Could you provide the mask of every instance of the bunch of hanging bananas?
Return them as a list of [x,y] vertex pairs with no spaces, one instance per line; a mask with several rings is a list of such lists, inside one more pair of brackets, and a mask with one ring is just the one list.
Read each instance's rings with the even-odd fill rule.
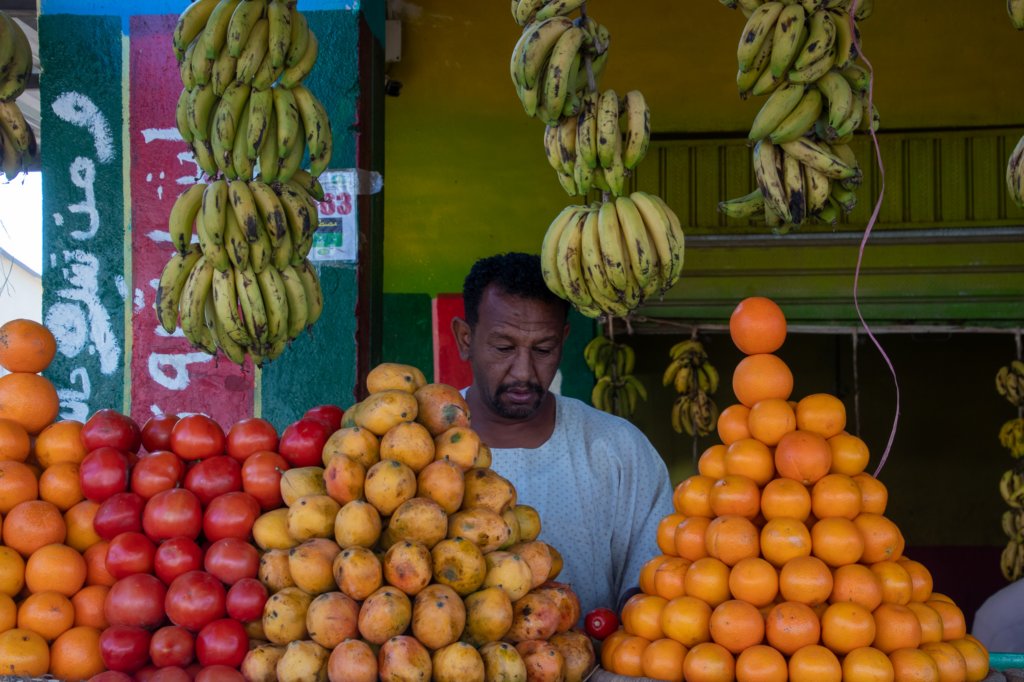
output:
[[1024,406],[1024,361],[1018,360],[1013,360],[1010,365],[1001,367],[997,372],[995,379],[995,384],[998,394],[1004,397],[1013,405],[1018,408]]
[[1018,30],[1024,30],[1024,0],[1007,0],[1007,11],[1013,26]]
[[748,18],[737,49],[738,69],[737,82],[741,96],[770,95],[755,118],[748,137],[754,146],[754,166],[758,187],[754,192],[719,203],[720,211],[731,218],[763,217],[768,225],[783,233],[811,218],[834,225],[842,214],[851,212],[857,203],[854,191],[863,177],[849,143],[855,131],[868,127],[878,129],[878,111],[869,105],[870,72],[857,63],[857,30],[852,19],[862,20],[870,15],[872,2],[859,0],[851,18],[852,0],[804,0],[790,2],[750,0],[722,0],[727,7],[740,7]]
[[1010,451],[1011,457],[1018,458],[1024,457],[1024,418],[1019,417],[1007,421],[1002,426],[999,433],[1000,444]]
[[250,180],[258,173],[265,182],[287,181],[296,173],[308,148],[311,175],[318,176],[330,162],[333,145],[329,117],[321,102],[302,83],[317,61],[319,45],[304,16],[288,0],[195,0],[180,16],[172,38],[184,88],[176,105],[176,123],[181,136],[191,145],[198,165],[209,175]]
[[[192,344],[214,355],[219,347],[231,361],[242,365],[248,352],[257,365],[280,356],[289,341],[318,320],[324,303],[317,273],[305,256],[316,226],[316,207],[310,195],[295,181],[270,185],[262,182],[218,179],[207,184],[198,182],[179,196],[172,210],[168,228],[176,251],[163,270],[157,287],[155,307],[160,323],[171,334],[179,324]],[[193,231],[198,235],[198,243],[192,243]]]
[[690,436],[705,436],[715,431],[719,410],[710,395],[718,390],[719,374],[717,370],[709,361],[708,356],[702,344],[695,337],[678,342],[672,346],[669,353],[671,360],[663,374],[662,381],[663,385],[673,387],[679,395],[672,405],[671,422],[674,430],[678,433],[686,432]]
[[1012,200],[1020,207],[1024,207],[1024,136],[1022,136],[1011,153],[1008,160],[1005,177],[1008,193]]
[[37,150],[34,133],[15,101],[23,92],[32,69],[33,60],[30,44],[19,23],[0,10],[0,167],[7,181],[13,180],[27,166],[27,159],[35,156]]
[[632,347],[625,344],[615,342],[602,335],[593,338],[584,348],[584,358],[587,365],[595,375],[596,381],[592,390],[591,401],[594,407],[624,418],[629,418],[634,414],[639,400],[647,401],[647,392],[645,386],[633,375],[635,364],[635,353]]
[[682,271],[684,254],[684,235],[678,219],[672,210],[657,196],[638,191],[629,195],[587,205],[567,206],[550,225],[543,240],[541,251],[542,274],[547,285],[557,296],[568,300],[584,315],[595,318],[603,314],[624,316],[650,296],[664,292],[677,281]]
[[[1024,510],[1019,507],[1005,511],[1002,516],[1002,529],[1009,539],[1001,555],[1000,564],[1001,571],[1006,579],[1011,582],[1018,580],[1024,575]],[[1004,478],[1013,472],[1007,471]]]

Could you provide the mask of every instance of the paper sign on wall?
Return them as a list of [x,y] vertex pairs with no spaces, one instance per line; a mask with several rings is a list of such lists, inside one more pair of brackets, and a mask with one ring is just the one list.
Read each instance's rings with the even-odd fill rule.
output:
[[335,171],[327,171],[318,176],[324,191],[324,200],[318,203],[319,226],[314,236],[314,243],[308,257],[312,262],[356,262],[358,257],[358,212],[356,199],[360,189],[360,176],[355,168]]

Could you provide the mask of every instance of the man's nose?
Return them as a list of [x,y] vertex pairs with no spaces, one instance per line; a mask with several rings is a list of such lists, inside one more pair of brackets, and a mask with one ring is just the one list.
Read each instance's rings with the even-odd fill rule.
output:
[[511,377],[517,381],[526,382],[532,381],[533,368],[529,348],[519,348],[516,351],[510,371]]

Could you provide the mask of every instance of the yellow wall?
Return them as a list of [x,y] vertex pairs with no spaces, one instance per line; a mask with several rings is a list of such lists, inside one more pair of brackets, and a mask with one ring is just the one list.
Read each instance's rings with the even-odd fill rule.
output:
[[[508,12],[508,3],[485,0],[404,0],[393,5],[403,24],[402,61],[390,68],[390,76],[404,83],[400,98],[388,98],[386,112],[385,221],[385,292],[459,291],[464,273],[477,257],[508,250],[537,251],[548,221],[569,201],[544,159],[541,141],[543,125],[523,114],[508,76],[508,58],[520,31]],[[1012,30],[1002,3],[958,0],[877,1],[875,14],[862,24],[864,47],[877,72],[876,100],[885,129],[968,127],[982,125],[1018,125],[1024,118],[1024,78],[1019,74],[1024,57],[1024,36]],[[735,46],[744,21],[740,12],[728,10],[714,0],[609,0],[589,2],[590,13],[612,30],[612,54],[600,87],[643,90],[650,103],[654,133],[738,133],[746,130],[762,100],[739,101],[735,88]]]

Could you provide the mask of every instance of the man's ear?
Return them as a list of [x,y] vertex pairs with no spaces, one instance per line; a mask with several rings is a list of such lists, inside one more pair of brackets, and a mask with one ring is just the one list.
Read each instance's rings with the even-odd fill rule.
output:
[[454,317],[451,323],[451,327],[461,359],[465,361],[469,361],[469,351],[471,336],[471,329],[467,322],[463,319],[458,317]]

